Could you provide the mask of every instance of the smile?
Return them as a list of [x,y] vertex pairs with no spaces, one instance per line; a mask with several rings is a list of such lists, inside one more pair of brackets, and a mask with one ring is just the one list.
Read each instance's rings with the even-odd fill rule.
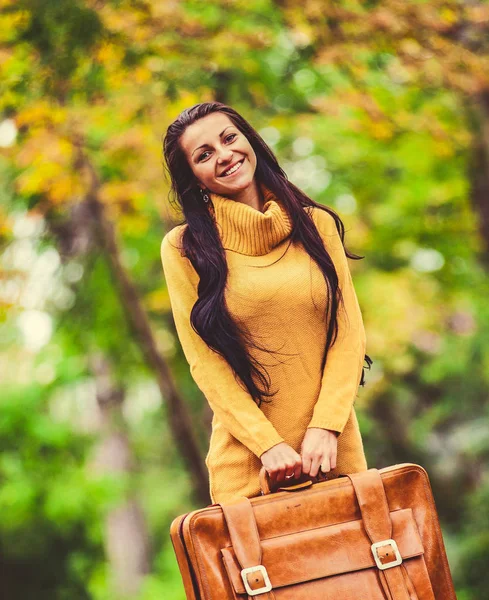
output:
[[241,159],[241,161],[237,163],[234,167],[224,173],[221,177],[226,177],[231,176],[235,173],[240,170],[242,163],[243,165],[244,159]]

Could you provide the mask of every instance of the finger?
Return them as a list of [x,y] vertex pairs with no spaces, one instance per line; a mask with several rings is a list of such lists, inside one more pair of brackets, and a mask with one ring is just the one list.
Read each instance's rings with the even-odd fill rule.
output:
[[296,459],[294,462],[287,465],[285,479],[287,480],[291,479],[296,478],[300,475],[300,469],[302,465],[302,461],[298,462]]
[[302,455],[302,472],[306,474],[309,474],[311,466],[311,459],[308,455],[304,455],[303,457]]
[[286,470],[285,476],[287,479],[290,478],[294,477],[295,473],[295,465],[289,465],[291,464],[287,465]]
[[275,485],[276,479],[276,475],[275,471],[271,470],[273,471],[268,471],[269,481],[269,486],[272,487]]
[[320,457],[314,457],[312,461],[311,467],[310,474],[311,477],[315,477],[318,473],[321,462],[323,457],[319,456]]
[[328,457],[324,457],[324,458],[320,466],[322,472],[325,473],[329,472],[331,469],[330,460]]
[[337,464],[337,455],[338,454],[334,453],[330,456],[330,461],[331,469],[332,469],[336,468]]
[[285,480],[286,469],[283,467],[279,469],[278,468],[277,473],[276,480],[277,482],[281,482]]

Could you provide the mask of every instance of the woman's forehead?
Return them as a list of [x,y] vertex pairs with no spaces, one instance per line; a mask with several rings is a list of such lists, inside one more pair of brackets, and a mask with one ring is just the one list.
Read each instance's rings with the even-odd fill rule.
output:
[[220,113],[213,113],[204,117],[187,127],[181,138],[181,144],[184,151],[189,157],[200,146],[206,144],[210,144],[219,139],[221,133],[228,127],[234,125],[227,115]]

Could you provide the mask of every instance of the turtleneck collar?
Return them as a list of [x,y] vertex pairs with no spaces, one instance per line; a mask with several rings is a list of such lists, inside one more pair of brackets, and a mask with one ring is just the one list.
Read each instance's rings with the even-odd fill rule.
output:
[[283,204],[272,191],[267,188],[263,183],[259,183],[265,201],[262,212],[248,205],[214,193],[209,193],[214,210],[214,217],[217,224],[223,246],[226,249],[247,255],[257,256],[266,254],[290,235],[292,228],[292,222]]

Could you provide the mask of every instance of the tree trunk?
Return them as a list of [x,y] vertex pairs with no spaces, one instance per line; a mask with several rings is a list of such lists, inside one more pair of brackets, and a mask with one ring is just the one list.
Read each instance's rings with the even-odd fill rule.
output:
[[155,374],[157,383],[168,411],[169,425],[179,452],[187,466],[195,500],[199,505],[206,505],[210,503],[208,474],[184,399],[179,394],[168,365],[158,351],[147,315],[139,299],[138,292],[123,266],[113,225],[106,217],[103,206],[98,197],[100,182],[92,165],[84,153],[82,140],[78,139],[76,143],[78,149],[77,168],[83,172],[85,176],[87,193],[83,201],[73,206],[72,218],[60,224],[56,223],[49,224],[58,239],[61,253],[63,257],[85,254],[98,247],[106,253],[113,276],[119,290],[119,297],[130,324],[147,364]]
[[481,258],[486,268],[489,268],[489,88],[482,93],[478,97],[472,104],[471,116],[474,120],[473,124],[474,138],[471,160],[469,167],[470,194],[473,207],[479,218],[479,229],[484,248],[484,252]]
[[[116,598],[132,598],[139,592],[143,577],[150,571],[149,542],[142,510],[133,493],[129,492],[123,502],[108,512],[105,524],[105,545],[112,578],[111,587]],[[91,366],[95,378],[97,402],[100,410],[100,441],[94,465],[99,472],[106,473],[130,474],[134,469],[134,461],[126,433],[122,409],[124,391],[113,382],[108,361],[101,354],[89,357]]]

